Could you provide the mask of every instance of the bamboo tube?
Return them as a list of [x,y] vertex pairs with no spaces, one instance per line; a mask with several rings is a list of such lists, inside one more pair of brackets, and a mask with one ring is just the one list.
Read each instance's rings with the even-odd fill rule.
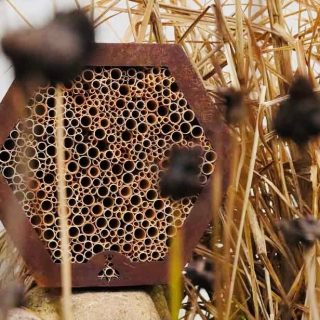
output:
[[[114,202],[113,198],[109,197],[107,197],[103,199],[103,204],[105,208],[109,208],[113,206]],[[110,190],[112,186],[111,184],[110,188]],[[111,192],[113,192],[112,189]],[[117,186],[116,189],[117,191]]]
[[0,153],[0,162],[3,163],[7,163],[11,161],[12,154],[6,150],[1,150]]
[[97,79],[96,79],[92,81],[91,84],[91,85],[94,89],[99,90],[101,87],[102,83]]
[[44,211],[51,211],[52,207],[52,202],[48,200],[43,200],[41,203],[41,209]]
[[117,236],[119,239],[118,244],[120,244],[120,245],[124,243],[123,235],[124,237],[125,233],[125,232],[124,228],[120,227],[119,227],[117,231]]
[[102,245],[100,244],[95,244],[92,248],[92,253],[93,255],[98,254],[98,253],[103,252],[104,249]]
[[18,130],[16,129],[15,129],[11,131],[9,135],[11,140],[13,140],[17,139],[20,135]]
[[90,251],[87,251],[84,253],[85,259],[89,260],[93,255],[94,254]]
[[117,176],[121,175],[123,171],[123,168],[121,164],[116,163],[112,166],[111,170],[114,175]]
[[76,143],[80,143],[83,142],[84,138],[82,134],[81,133],[77,133],[74,135],[74,139]]
[[128,74],[129,78],[136,78],[137,71],[135,71],[137,70],[133,68],[129,68],[127,71],[127,76]]
[[162,125],[161,129],[162,133],[166,135],[172,133],[173,129],[172,125],[166,122],[169,122],[168,118],[165,117],[166,121],[165,119],[166,124]]
[[82,155],[87,153],[87,145],[81,142],[79,143],[77,143],[75,149],[78,154]]
[[94,224],[93,226],[91,223],[85,223],[82,227],[81,225],[81,229],[83,233],[87,235],[91,235],[94,234],[95,230]]
[[193,126],[191,132],[192,137],[197,138],[198,138],[203,135],[203,129],[199,126],[195,125],[197,126]]
[[87,238],[85,235],[81,234],[80,236],[79,234],[78,241],[78,242],[83,244],[86,240]]
[[[143,72],[132,67],[130,72],[136,76],[138,81],[134,80],[129,84],[130,77],[127,70],[116,68],[101,68],[102,78],[95,79],[96,75],[91,69],[85,70],[75,83],[70,85],[68,89],[73,97],[66,95],[65,116],[68,120],[64,122],[68,137],[64,139],[64,148],[75,150],[67,154],[66,166],[71,173],[64,178],[71,185],[66,191],[68,198],[70,224],[69,235],[72,240],[72,261],[77,264],[86,261],[94,254],[110,249],[130,254],[130,259],[149,261],[160,258],[166,250],[156,253],[155,244],[157,239],[160,247],[166,247],[166,229],[173,223],[182,223],[182,212],[178,218],[172,215],[171,203],[160,200],[155,189],[158,179],[159,167],[155,164],[147,167],[146,162],[154,163],[155,158],[168,157],[168,144],[176,143],[188,145],[183,135],[190,135],[194,115],[192,111],[183,109],[182,105],[186,104],[182,96],[172,97],[172,93],[178,90],[173,79],[164,77],[165,70],[155,68],[156,75]],[[46,201],[50,201],[54,211],[56,206],[53,194],[55,186],[48,168],[55,164],[47,154],[48,147],[56,143],[53,135],[54,127],[49,117],[43,122],[41,109],[38,117],[48,137],[38,149],[41,153],[39,166],[35,162],[35,170],[40,166],[44,174],[38,178],[46,183],[40,187],[49,194],[44,194],[40,200],[46,209],[43,219],[40,223],[51,227],[52,220],[51,211],[46,208]],[[15,149],[14,144],[10,152],[4,149],[3,160],[10,159]],[[112,73],[116,78],[119,73],[118,69],[121,73],[121,79],[104,79],[106,69],[108,76]],[[49,103],[47,114],[56,107],[54,101]],[[135,85],[137,101],[133,102],[131,96]],[[111,114],[105,119],[105,107],[107,103]],[[162,150],[147,152],[153,145]],[[11,135],[22,140],[18,130]],[[34,122],[31,129],[41,134],[41,129],[37,130]],[[58,262],[61,258],[57,252],[53,258]],[[206,167],[211,168],[211,162],[204,160]],[[179,97],[180,104],[170,100]],[[55,219],[54,232],[59,232]],[[199,137],[199,144],[203,145],[205,140]],[[55,154],[56,149],[49,149],[49,153]],[[53,251],[58,247],[55,242],[52,246]],[[208,159],[213,159],[213,154],[208,154]],[[83,80],[84,72],[89,81]],[[51,239],[47,234],[48,247]],[[82,108],[85,100],[87,109]],[[79,183],[71,183],[75,178]],[[49,115],[55,116],[54,110]],[[54,165],[52,171],[58,170]],[[33,218],[36,225],[38,219]],[[135,241],[135,246],[129,243]],[[131,254],[132,249],[137,251]],[[40,190],[36,189],[37,195]]]
[[4,177],[4,178],[8,179],[12,179],[15,175],[16,173],[15,168],[14,168],[10,166],[5,166],[2,170],[2,174]]
[[87,194],[83,197],[83,201],[84,205],[89,206],[93,204],[94,200],[93,196],[91,194]]
[[134,177],[132,173],[128,172],[124,173],[122,176],[122,180],[125,184],[129,184],[132,183],[133,179],[134,181]]
[[91,69],[87,69],[82,72],[82,76],[81,78],[85,81],[89,83],[92,83],[90,82],[94,79],[95,75],[94,73]]
[[76,253],[75,257],[78,255],[76,254],[82,253],[84,249],[84,246],[83,245],[79,243],[76,243],[72,245],[72,252]]
[[54,224],[55,223],[55,219],[54,215],[50,212],[46,213],[43,217],[43,223],[45,226],[49,226]]
[[[142,201],[141,206],[143,209],[149,208],[148,207],[148,203],[149,205],[148,201]],[[138,192],[138,191],[139,190],[135,191]]]
[[145,229],[149,227],[150,225],[150,221],[146,220],[143,220],[143,214],[142,217],[141,226]]
[[185,120],[183,121],[189,122],[193,121],[195,119],[195,115],[193,111],[191,109],[187,109],[189,110],[184,111],[182,117]]
[[80,94],[80,92],[75,90],[74,93],[74,94],[78,93],[79,94],[75,97],[73,102],[75,106],[74,108],[76,112],[77,113],[81,113],[83,107],[85,103],[88,104],[89,104],[90,99],[85,99],[84,95],[82,94]]
[[104,129],[102,128],[98,128],[94,131],[94,135],[97,140],[104,140],[106,136],[106,133]]
[[173,208],[172,210],[171,206],[167,206],[165,209],[165,214],[168,215],[172,213],[173,212]]
[[117,97],[121,96],[120,95],[119,88],[120,90],[120,85],[118,81],[113,81],[110,86],[113,91],[113,94]]
[[113,68],[110,70],[110,74],[111,78],[117,80],[121,78],[122,77],[122,73],[121,69],[117,68]]
[[127,212],[124,214],[123,213],[122,220],[126,223],[130,223],[134,220],[134,216],[132,212],[129,211]]
[[89,188],[92,184],[92,179],[90,177],[86,176],[81,176],[80,181],[80,185],[84,187],[85,188]]
[[138,170],[142,170],[144,166],[144,163],[142,161],[138,160],[137,160],[135,164],[135,168]]
[[52,255],[55,262],[60,262],[62,255],[60,250],[58,249],[54,250],[53,249]]
[[9,151],[13,150],[15,146],[15,142],[11,139],[7,139],[4,143],[3,148],[8,151]]
[[150,201],[154,201],[156,200],[158,195],[156,190],[154,189],[149,189],[146,193],[146,198]]
[[130,87],[128,85],[124,84],[122,84],[121,86],[120,84],[119,91],[120,95],[123,96],[127,96],[130,92]]
[[191,131],[192,127],[190,123],[188,122],[182,122],[180,125],[180,129],[183,134],[189,134]]
[[82,92],[83,86],[83,82],[82,84],[81,78],[79,81],[75,81],[74,83],[74,87],[75,87],[73,91],[73,93],[80,94],[78,93]]
[[[129,242],[133,241],[133,237],[132,234],[128,233],[126,233],[124,238],[125,238],[126,243],[129,244]],[[127,229],[126,232],[128,232]]]
[[106,218],[104,217],[100,217],[96,220],[95,224],[98,229],[102,229],[105,230],[106,225],[107,227],[108,222]]
[[97,216],[101,216],[103,213],[103,206],[99,203],[94,204],[91,208],[91,211],[92,215]]
[[124,199],[122,197],[116,196],[114,202],[116,206],[117,207],[113,208],[114,211],[121,210],[121,207],[120,206],[124,203]]
[[67,168],[68,172],[70,172],[72,174],[77,173],[79,170],[79,166],[77,162],[75,161],[70,161],[69,163],[68,161]]
[[[182,141],[183,137],[183,136],[179,131],[175,131],[171,133],[171,139],[174,143],[178,143]],[[195,133],[195,134],[197,133],[197,129]]]
[[[18,185],[23,183],[23,179],[22,176],[16,174],[12,177],[11,181],[12,179],[12,185],[15,186],[13,185]],[[30,185],[30,182],[29,183]],[[10,184],[11,186],[11,183]],[[30,189],[30,186],[29,187]]]
[[126,253],[130,253],[132,249],[132,245],[129,243],[124,243],[121,247],[122,250],[120,250]]
[[56,238],[56,236],[55,232],[51,229],[47,228],[49,229],[45,229],[43,232],[42,237],[43,237],[45,241],[50,241]]
[[84,115],[80,118],[80,124],[85,128],[89,127],[90,126],[92,121],[90,116]]
[[212,163],[216,161],[217,157],[217,154],[215,152],[210,150],[211,151],[207,151],[204,156],[206,161],[211,162],[212,162]]
[[52,240],[48,243],[48,247],[50,250],[54,250],[58,248],[59,245],[58,242],[54,239]]
[[76,132],[74,128],[72,127],[71,127],[67,129],[67,133],[65,134],[69,137],[71,137],[75,136]]
[[141,228],[136,228],[134,231],[134,239],[138,240],[145,239],[146,235],[145,231]]
[[79,162],[79,166],[84,169],[88,168],[90,165],[90,159],[86,156],[82,156],[81,158],[80,156]]
[[95,166],[91,166],[88,170],[88,173],[91,178],[95,178],[99,176],[100,175],[100,171],[99,167]]
[[167,215],[165,218],[166,223],[169,225],[173,224],[174,220],[174,217],[170,215]]
[[75,258],[76,263],[83,263],[85,260],[85,256],[84,258],[83,254],[76,254],[74,258]]
[[139,261],[144,262],[146,262],[148,260],[148,256],[146,252],[140,252],[139,255]]
[[105,249],[108,250],[109,248],[110,242],[105,239],[109,239],[110,233],[108,230],[104,229],[102,229],[99,233],[100,237],[100,241],[104,246],[105,244]]
[[171,113],[176,112],[178,111],[179,107],[177,103],[174,102],[170,103],[169,108],[169,109]]
[[145,82],[144,82],[140,80],[138,80],[135,85],[135,90],[136,88],[137,92],[141,92],[145,87]]
[[33,215],[32,217],[31,215],[30,222],[33,226],[38,226],[42,224],[42,222],[41,217],[37,215]]
[[77,206],[77,202],[76,199],[72,198],[71,198],[67,200],[68,206],[71,207]]
[[119,190],[121,196],[124,198],[128,198],[132,195],[132,191],[130,187],[124,186]]
[[153,114],[148,114],[146,118],[146,122],[151,125],[154,125],[158,122],[158,118]]
[[96,187],[93,192],[95,194],[97,194],[97,187],[99,187],[102,183],[101,178],[95,178],[92,180],[92,184],[95,188]]
[[30,204],[24,202],[23,205],[23,209],[25,212],[29,212],[31,208]]
[[[73,179],[72,175],[68,174],[65,175],[65,179],[67,182],[71,182]],[[54,164],[51,168],[51,165],[49,169],[53,171],[57,170],[56,169],[55,165]]]
[[78,215],[80,213],[80,209],[77,205],[77,207],[74,207],[72,211],[73,215]]
[[209,175],[213,172],[214,168],[212,164],[207,162],[208,163],[204,163],[201,170],[205,175]]

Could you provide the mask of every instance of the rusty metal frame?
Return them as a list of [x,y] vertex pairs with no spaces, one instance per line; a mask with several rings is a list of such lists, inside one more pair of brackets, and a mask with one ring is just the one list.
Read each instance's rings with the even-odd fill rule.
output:
[[[91,66],[167,66],[195,114],[206,135],[218,155],[219,164],[218,168],[223,179],[222,188],[225,193],[228,181],[228,169],[227,162],[229,151],[228,130],[221,117],[207,93],[198,75],[181,47],[176,45],[138,44],[97,44],[96,49],[86,65]],[[166,283],[168,278],[168,264],[170,257],[170,251],[164,261],[154,262],[133,263],[119,252],[107,251],[94,256],[88,263],[72,264],[72,275],[73,287],[115,287]],[[60,264],[55,264],[32,227],[10,188],[3,177],[0,177],[0,219],[38,284],[43,287],[60,287]],[[184,259],[185,264],[190,258],[193,250],[212,218],[211,200],[213,192],[210,178],[181,229],[183,237]],[[16,88],[15,81],[0,104],[0,146],[7,138],[10,131],[19,120],[17,113],[11,104]],[[106,257],[112,255],[112,263],[121,275],[120,279],[108,281],[99,279],[97,275],[103,269]]]

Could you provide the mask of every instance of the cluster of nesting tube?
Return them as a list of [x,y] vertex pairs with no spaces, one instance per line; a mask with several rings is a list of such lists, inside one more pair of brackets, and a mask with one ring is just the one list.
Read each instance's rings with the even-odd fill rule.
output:
[[[214,168],[216,155],[183,95],[167,68],[142,67],[122,68],[95,67],[86,69],[75,80],[63,86],[64,101],[65,155],[69,232],[71,243],[72,263],[83,263],[104,250],[113,250],[121,253],[134,262],[158,261],[164,259],[168,250],[168,241],[183,224],[194,204],[196,197],[174,201],[159,194],[159,175],[168,167],[168,156],[173,145],[189,147],[200,146],[204,149],[200,178],[204,185]],[[56,151],[55,142],[55,88],[49,86],[38,90],[26,107],[27,118],[19,122],[11,132],[0,152],[0,171],[15,193],[32,225],[55,262],[60,262],[61,258],[57,204]],[[107,260],[106,265],[99,277],[109,279],[120,276]]]

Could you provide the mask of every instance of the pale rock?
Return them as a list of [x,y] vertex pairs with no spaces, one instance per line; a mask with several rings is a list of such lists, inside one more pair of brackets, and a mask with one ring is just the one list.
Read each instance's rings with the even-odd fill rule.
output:
[[[146,292],[137,290],[119,291],[105,289],[109,291],[77,291],[72,294],[72,300],[74,320],[160,320],[159,315],[151,298]],[[26,306],[29,309],[42,320],[60,320],[60,300],[59,291],[36,288],[31,290],[26,299]],[[23,318],[8,318],[11,320],[17,320]],[[30,318],[30,320],[35,320],[39,318]]]

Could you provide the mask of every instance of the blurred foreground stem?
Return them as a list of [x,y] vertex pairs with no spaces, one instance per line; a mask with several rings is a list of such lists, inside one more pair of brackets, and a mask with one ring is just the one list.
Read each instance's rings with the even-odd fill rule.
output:
[[71,273],[71,268],[69,246],[69,240],[67,216],[66,193],[65,170],[64,138],[64,131],[63,116],[64,112],[62,91],[60,86],[58,85],[56,89],[56,134],[57,156],[57,165],[58,187],[58,210],[60,219],[62,260],[61,267],[62,291],[62,315],[64,320],[70,320],[73,318],[72,313],[72,305],[71,296],[72,292]]

